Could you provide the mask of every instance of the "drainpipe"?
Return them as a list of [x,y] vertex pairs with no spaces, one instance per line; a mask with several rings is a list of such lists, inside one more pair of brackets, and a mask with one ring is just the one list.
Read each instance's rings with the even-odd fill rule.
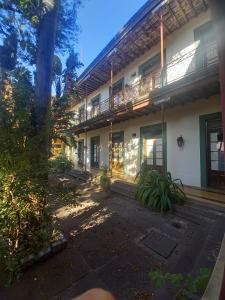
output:
[[85,127],[85,173],[87,170],[87,131]]
[[112,97],[113,93],[113,61],[111,61],[111,65],[110,76],[110,107],[112,110],[114,106],[113,99],[113,95]]
[[112,126],[113,124],[111,119],[110,121],[110,127],[109,142],[109,171],[111,179],[113,174],[112,173]]
[[[85,126],[85,173],[87,170],[87,129]],[[85,121],[87,121],[87,80],[85,83]]]
[[162,12],[161,10],[160,19],[160,37],[161,53],[161,71],[163,71],[164,63],[164,34],[163,19]]
[[[110,176],[112,179],[112,120],[110,120],[110,126],[109,143],[109,170]],[[111,61],[110,79],[110,108],[112,111],[114,107],[113,98],[113,67],[113,58]]]
[[[222,116],[223,138],[223,140],[225,145],[225,37],[224,33],[225,23],[225,2],[220,0],[210,0],[209,2],[211,10],[212,19],[214,23],[217,40],[218,52],[218,57],[219,69],[220,91],[221,104]],[[225,150],[224,152],[224,163],[225,161]],[[224,172],[225,174],[225,170],[224,168]]]

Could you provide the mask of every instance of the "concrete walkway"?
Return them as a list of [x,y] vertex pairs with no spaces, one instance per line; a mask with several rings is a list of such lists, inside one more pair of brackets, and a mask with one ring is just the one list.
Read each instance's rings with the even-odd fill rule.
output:
[[148,272],[158,268],[172,272],[192,272],[194,276],[201,267],[213,268],[218,254],[225,229],[225,212],[224,208],[197,202],[191,202],[177,208],[173,214],[161,215],[143,207],[134,200],[114,194],[109,197],[95,188],[89,188],[84,185],[82,189],[82,194],[75,205],[62,206],[57,202],[54,209],[68,240],[68,247],[60,253],[46,261],[34,266],[25,272],[22,278],[8,289],[0,287],[0,300],[18,300],[71,299],[87,289],[94,287],[102,287],[108,289],[120,300],[172,299],[176,293],[176,289],[169,287],[159,290],[155,290],[148,277]]

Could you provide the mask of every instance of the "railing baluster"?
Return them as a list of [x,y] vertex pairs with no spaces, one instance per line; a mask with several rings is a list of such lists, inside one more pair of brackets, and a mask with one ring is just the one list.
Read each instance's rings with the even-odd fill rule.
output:
[[85,114],[88,120],[97,116],[105,112],[114,111],[125,105],[129,103],[137,103],[139,100],[142,101],[144,96],[148,95],[152,91],[158,88],[160,88],[175,82],[191,74],[200,70],[200,67],[198,62],[198,58],[204,59],[204,63],[201,69],[205,69],[218,62],[218,55],[217,50],[216,43],[212,43],[203,48],[196,47],[192,50],[184,55],[177,58],[166,64],[162,70],[156,70],[148,75],[141,78],[137,83],[130,85],[126,84],[122,91],[114,95],[110,95],[107,99],[100,101],[99,106],[94,107],[86,113],[79,112],[79,119],[80,123],[85,122]]

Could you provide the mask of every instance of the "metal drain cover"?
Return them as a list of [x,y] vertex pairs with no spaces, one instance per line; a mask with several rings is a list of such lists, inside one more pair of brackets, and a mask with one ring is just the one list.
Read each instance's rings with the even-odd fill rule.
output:
[[177,244],[174,240],[171,239],[167,236],[155,230],[151,230],[151,232],[142,240],[143,244],[161,256],[165,258],[167,258],[171,255],[175,248],[176,248]]

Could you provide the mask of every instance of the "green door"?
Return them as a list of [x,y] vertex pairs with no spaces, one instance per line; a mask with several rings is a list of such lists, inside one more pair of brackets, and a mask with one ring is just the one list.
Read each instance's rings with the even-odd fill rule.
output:
[[99,168],[100,164],[100,137],[98,136],[94,137],[92,137],[91,140],[91,167],[94,168]]
[[150,169],[156,170],[162,174],[163,174],[166,168],[166,125],[165,123],[163,127],[162,124],[158,124],[140,128],[141,129],[141,164],[145,164]]
[[222,117],[221,113],[217,113],[213,114],[200,116],[200,134],[201,166],[201,170],[202,186],[205,187],[225,189],[225,184],[224,161],[224,141],[222,125]]

